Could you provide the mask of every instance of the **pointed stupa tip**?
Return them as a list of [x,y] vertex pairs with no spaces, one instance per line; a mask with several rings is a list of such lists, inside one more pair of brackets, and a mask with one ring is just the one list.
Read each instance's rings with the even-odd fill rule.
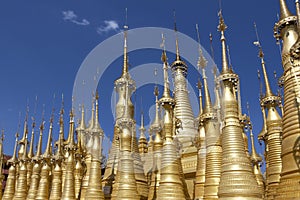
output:
[[174,29],[176,36],[176,42],[175,40],[176,44],[176,61],[181,61],[179,50],[178,37],[178,33],[176,21],[176,14],[175,10],[173,11],[174,17]]
[[271,90],[270,84],[269,82],[268,75],[266,69],[264,58],[264,54],[262,49],[260,46],[259,51],[259,56],[261,59],[261,63],[264,77],[265,81],[265,86],[266,92],[265,97],[267,97],[274,96]]
[[123,60],[123,69],[122,76],[126,76],[128,73],[128,61],[127,46],[127,35],[128,31],[127,18],[127,7],[126,10],[126,14],[125,18],[126,16],[124,28],[123,34],[124,32],[124,47],[123,51],[124,55]]
[[198,118],[200,118],[200,115],[203,114],[203,107],[202,98],[202,94],[201,90],[202,88],[202,84],[199,78],[197,85],[197,86],[199,93],[199,113]]
[[28,155],[29,158],[33,158],[34,154],[33,150],[34,148],[34,143],[35,129],[35,121],[33,117],[32,120],[33,118],[32,127],[32,131],[31,135],[30,144],[29,148]]
[[146,139],[145,132],[146,130],[144,126],[144,114],[142,111],[141,116],[141,125],[139,129],[140,131],[140,139]]
[[227,58],[226,41],[225,35],[225,31],[227,28],[226,23],[225,25],[224,19],[222,14],[222,10],[220,10],[218,14],[219,16],[219,20],[218,31],[222,32],[221,33],[221,40],[220,38],[222,45],[222,73],[226,73],[230,72],[230,71]]
[[28,131],[28,120],[29,106],[27,105],[26,113],[24,123],[23,135],[21,140],[19,142],[20,144],[24,144],[25,142],[26,131],[27,133]]
[[170,92],[168,76],[168,68],[167,57],[165,47],[165,38],[163,33],[162,36],[162,41],[161,46],[163,49],[162,55],[161,59],[163,63],[163,70],[164,84],[164,88],[163,97],[167,98],[171,98],[170,96]]
[[75,147],[74,138],[74,113],[73,108],[72,108],[69,115],[70,118],[69,123],[69,129],[68,138],[66,143],[71,149],[74,145]]
[[81,117],[79,129],[81,130],[85,130],[86,129],[85,118],[84,104],[82,104],[81,109]]
[[98,91],[96,91],[95,102],[96,109],[95,110],[95,119],[94,128],[93,128],[95,132],[97,132],[99,134],[103,134],[103,131],[100,125],[99,118],[99,95]]
[[286,0],[279,0],[280,4],[280,20],[284,19],[288,17],[292,16],[291,12],[290,12],[286,3]]
[[154,131],[160,130],[161,127],[160,122],[161,121],[159,113],[159,104],[158,99],[159,91],[157,86],[156,85],[154,89],[155,101],[155,117],[152,124],[151,123],[150,131],[152,132],[156,132]]
[[17,148],[18,142],[19,133],[17,132],[15,135],[15,139],[14,150],[13,155],[7,162],[11,164],[15,164],[17,161],[17,154],[16,156],[17,152]]
[[163,63],[167,63],[167,58],[165,44],[165,37],[163,33],[162,33],[161,37],[162,35],[162,42],[160,46],[161,47],[163,51],[162,52],[161,60]]
[[253,163],[258,163],[262,161],[262,157],[258,154],[255,148],[254,141],[254,136],[251,128],[250,129],[251,146],[251,159]]
[[24,148],[24,152],[22,156],[22,160],[25,161],[29,160],[28,159],[27,149],[28,145],[28,139],[27,141],[28,137],[28,128],[27,131],[25,133]]
[[[199,49],[197,50],[199,51],[198,66],[199,70],[202,69],[202,74],[204,86],[205,104],[204,112],[210,112],[212,109],[212,105],[209,91],[208,86],[207,80],[206,71],[205,69],[207,65],[207,61],[203,54],[203,52],[201,48],[200,40],[200,36],[198,28],[198,25],[196,25],[196,29],[197,33]],[[200,81],[199,83],[201,83]]]
[[91,116],[88,127],[88,130],[92,130],[93,126],[94,128],[95,118],[94,120],[95,112],[95,103],[94,102],[95,100],[93,96],[92,105],[92,109]]
[[52,152],[51,147],[52,149],[52,139],[53,123],[53,114],[50,120],[50,123],[48,136],[47,143],[45,151],[43,155],[43,158],[49,158],[51,156]]

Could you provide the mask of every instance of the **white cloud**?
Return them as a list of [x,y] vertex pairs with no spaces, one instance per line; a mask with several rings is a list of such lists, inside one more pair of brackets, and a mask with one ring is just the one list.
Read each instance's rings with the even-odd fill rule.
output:
[[120,30],[119,27],[118,23],[116,21],[112,20],[105,20],[104,23],[106,25],[101,26],[97,28],[97,33],[99,34],[106,33],[110,31],[114,31],[118,32]]
[[78,25],[82,25],[85,26],[90,24],[91,23],[87,20],[86,19],[78,20],[78,16],[76,15],[74,11],[70,10],[66,11],[62,11],[63,16],[63,20],[68,21],[74,23]]

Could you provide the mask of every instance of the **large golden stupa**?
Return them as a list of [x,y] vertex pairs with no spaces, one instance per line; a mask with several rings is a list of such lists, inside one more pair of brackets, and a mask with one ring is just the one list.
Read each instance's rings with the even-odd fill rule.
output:
[[[199,55],[198,66],[202,74],[202,82],[198,82],[199,94],[199,115],[195,117],[190,102],[187,87],[187,79],[188,65],[180,58],[180,42],[176,36],[176,60],[169,65],[165,48],[165,38],[162,36],[162,66],[164,85],[161,97],[156,86],[154,91],[155,99],[155,118],[151,123],[148,140],[146,136],[143,117],[141,117],[140,137],[136,137],[136,124],[131,96],[136,89],[135,81],[131,78],[128,68],[127,43],[127,26],[124,27],[124,59],[121,77],[114,82],[118,97],[113,140],[105,166],[103,162],[102,143],[104,134],[99,121],[99,97],[97,92],[92,103],[92,116],[87,126],[85,122],[85,115],[83,105],[79,125],[75,127],[73,109],[70,113],[68,136],[64,138],[64,110],[62,105],[59,122],[60,128],[58,140],[54,143],[56,151],[52,151],[53,112],[51,117],[46,149],[42,153],[42,140],[45,128],[43,123],[39,128],[39,139],[37,143],[37,153],[32,152],[35,145],[34,136],[36,123],[32,123],[32,133],[29,140],[28,120],[26,116],[22,138],[16,137],[13,156],[8,160],[1,159],[1,165],[6,164],[9,168],[4,191],[0,190],[0,195],[3,200],[40,200],[44,199],[59,200],[93,199],[120,200],[211,200],[215,199],[230,200],[251,200],[268,199],[285,200],[300,199],[300,84],[300,2],[296,0],[296,16],[290,12],[284,0],[279,0],[281,17],[274,27],[275,38],[282,41],[282,58],[283,72],[282,81],[284,89],[283,97],[274,94],[270,86],[262,48],[258,40],[257,43],[266,92],[259,99],[264,122],[262,129],[257,138],[253,134],[250,116],[243,114],[241,109],[239,76],[232,70],[227,57],[226,25],[221,10],[219,14],[219,24],[222,58],[222,69],[218,75],[216,68],[213,73],[206,71],[207,62],[199,42]],[[265,174],[261,170],[262,157],[257,153],[254,143],[257,139],[263,141],[265,145],[264,157],[266,165]],[[215,84],[212,92],[209,89],[207,72],[213,74]],[[173,73],[174,95],[170,91],[169,70]],[[248,148],[248,139],[246,131],[250,132],[251,147]],[[215,94],[215,102],[211,101],[211,92]],[[3,136],[0,144],[1,156],[3,144]],[[203,86],[203,97],[201,92]]]

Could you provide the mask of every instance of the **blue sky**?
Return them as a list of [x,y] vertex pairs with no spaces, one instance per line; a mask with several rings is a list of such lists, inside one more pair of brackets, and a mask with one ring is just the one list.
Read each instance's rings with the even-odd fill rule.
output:
[[[120,31],[124,25],[125,8],[128,8],[128,23],[130,29],[145,27],[154,27],[173,28],[173,10],[176,10],[176,18],[178,31],[196,39],[195,23],[199,24],[202,46],[210,52],[209,33],[213,34],[214,39],[213,43],[216,63],[220,69],[221,49],[220,51],[219,33],[217,32],[219,3],[217,0],[211,1],[201,1],[197,0],[187,1],[172,0],[158,1],[115,1],[99,1],[95,0],[85,1],[43,1],[31,0],[29,1],[2,1],[0,8],[0,88],[1,93],[0,114],[0,128],[5,129],[5,140],[4,151],[7,155],[12,153],[15,133],[17,131],[19,118],[21,122],[21,135],[27,102],[29,102],[30,111],[29,116],[33,116],[35,104],[35,97],[38,96],[36,115],[37,124],[40,124],[42,110],[45,103],[46,136],[48,130],[50,113],[53,105],[55,109],[55,122],[57,124],[62,92],[65,98],[65,109],[67,114],[71,108],[72,91],[76,74],[87,55],[99,44]],[[243,111],[246,112],[246,102],[249,101],[255,136],[262,128],[262,119],[259,104],[259,85],[257,77],[257,69],[261,69],[257,48],[253,44],[256,38],[252,23],[256,22],[265,54],[267,67],[273,91],[277,91],[276,81],[273,77],[273,70],[277,71],[278,76],[282,74],[281,62],[279,49],[273,36],[273,27],[279,11],[279,2],[273,2],[256,0],[248,1],[227,0],[222,3],[223,13],[228,28],[226,32],[227,43],[230,48],[231,61],[234,69],[241,79],[241,88]],[[112,134],[113,126],[113,118],[110,107],[113,81],[121,75],[122,58],[118,57],[111,65],[100,80],[98,89],[100,94],[100,121],[103,129],[108,136]],[[160,63],[160,51],[146,49],[132,52],[129,55],[131,68],[140,65],[153,62]],[[144,105],[142,110],[148,110],[153,104],[153,83],[139,88],[134,98],[136,102],[137,123],[139,124],[140,100],[142,95]],[[196,92],[197,73],[191,72],[188,77]],[[58,127],[55,123],[54,134],[54,141],[58,138]],[[288,2],[293,13],[294,11],[293,0]],[[174,55],[169,53],[169,62],[174,61]],[[122,49],[122,43],[110,48]],[[147,125],[150,121],[147,114],[145,118]],[[66,123],[65,134],[67,133],[68,127]],[[86,105],[86,109],[90,109],[90,105]],[[69,122],[66,114],[65,122]],[[262,148],[257,145],[260,153]],[[130,34],[128,44],[130,49]],[[158,48],[161,41],[157,41]],[[55,93],[56,98],[52,100]]]

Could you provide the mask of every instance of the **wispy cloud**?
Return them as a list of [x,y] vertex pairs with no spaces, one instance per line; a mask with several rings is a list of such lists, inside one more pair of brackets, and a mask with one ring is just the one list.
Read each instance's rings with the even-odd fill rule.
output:
[[101,34],[106,33],[110,31],[114,31],[118,32],[120,30],[119,27],[118,23],[116,21],[112,20],[105,20],[104,23],[105,24],[97,28],[97,33],[101,35]]
[[78,16],[76,15],[74,11],[70,10],[66,11],[62,11],[63,16],[63,20],[71,22],[75,24],[85,26],[90,24],[90,22],[86,19],[78,20]]

